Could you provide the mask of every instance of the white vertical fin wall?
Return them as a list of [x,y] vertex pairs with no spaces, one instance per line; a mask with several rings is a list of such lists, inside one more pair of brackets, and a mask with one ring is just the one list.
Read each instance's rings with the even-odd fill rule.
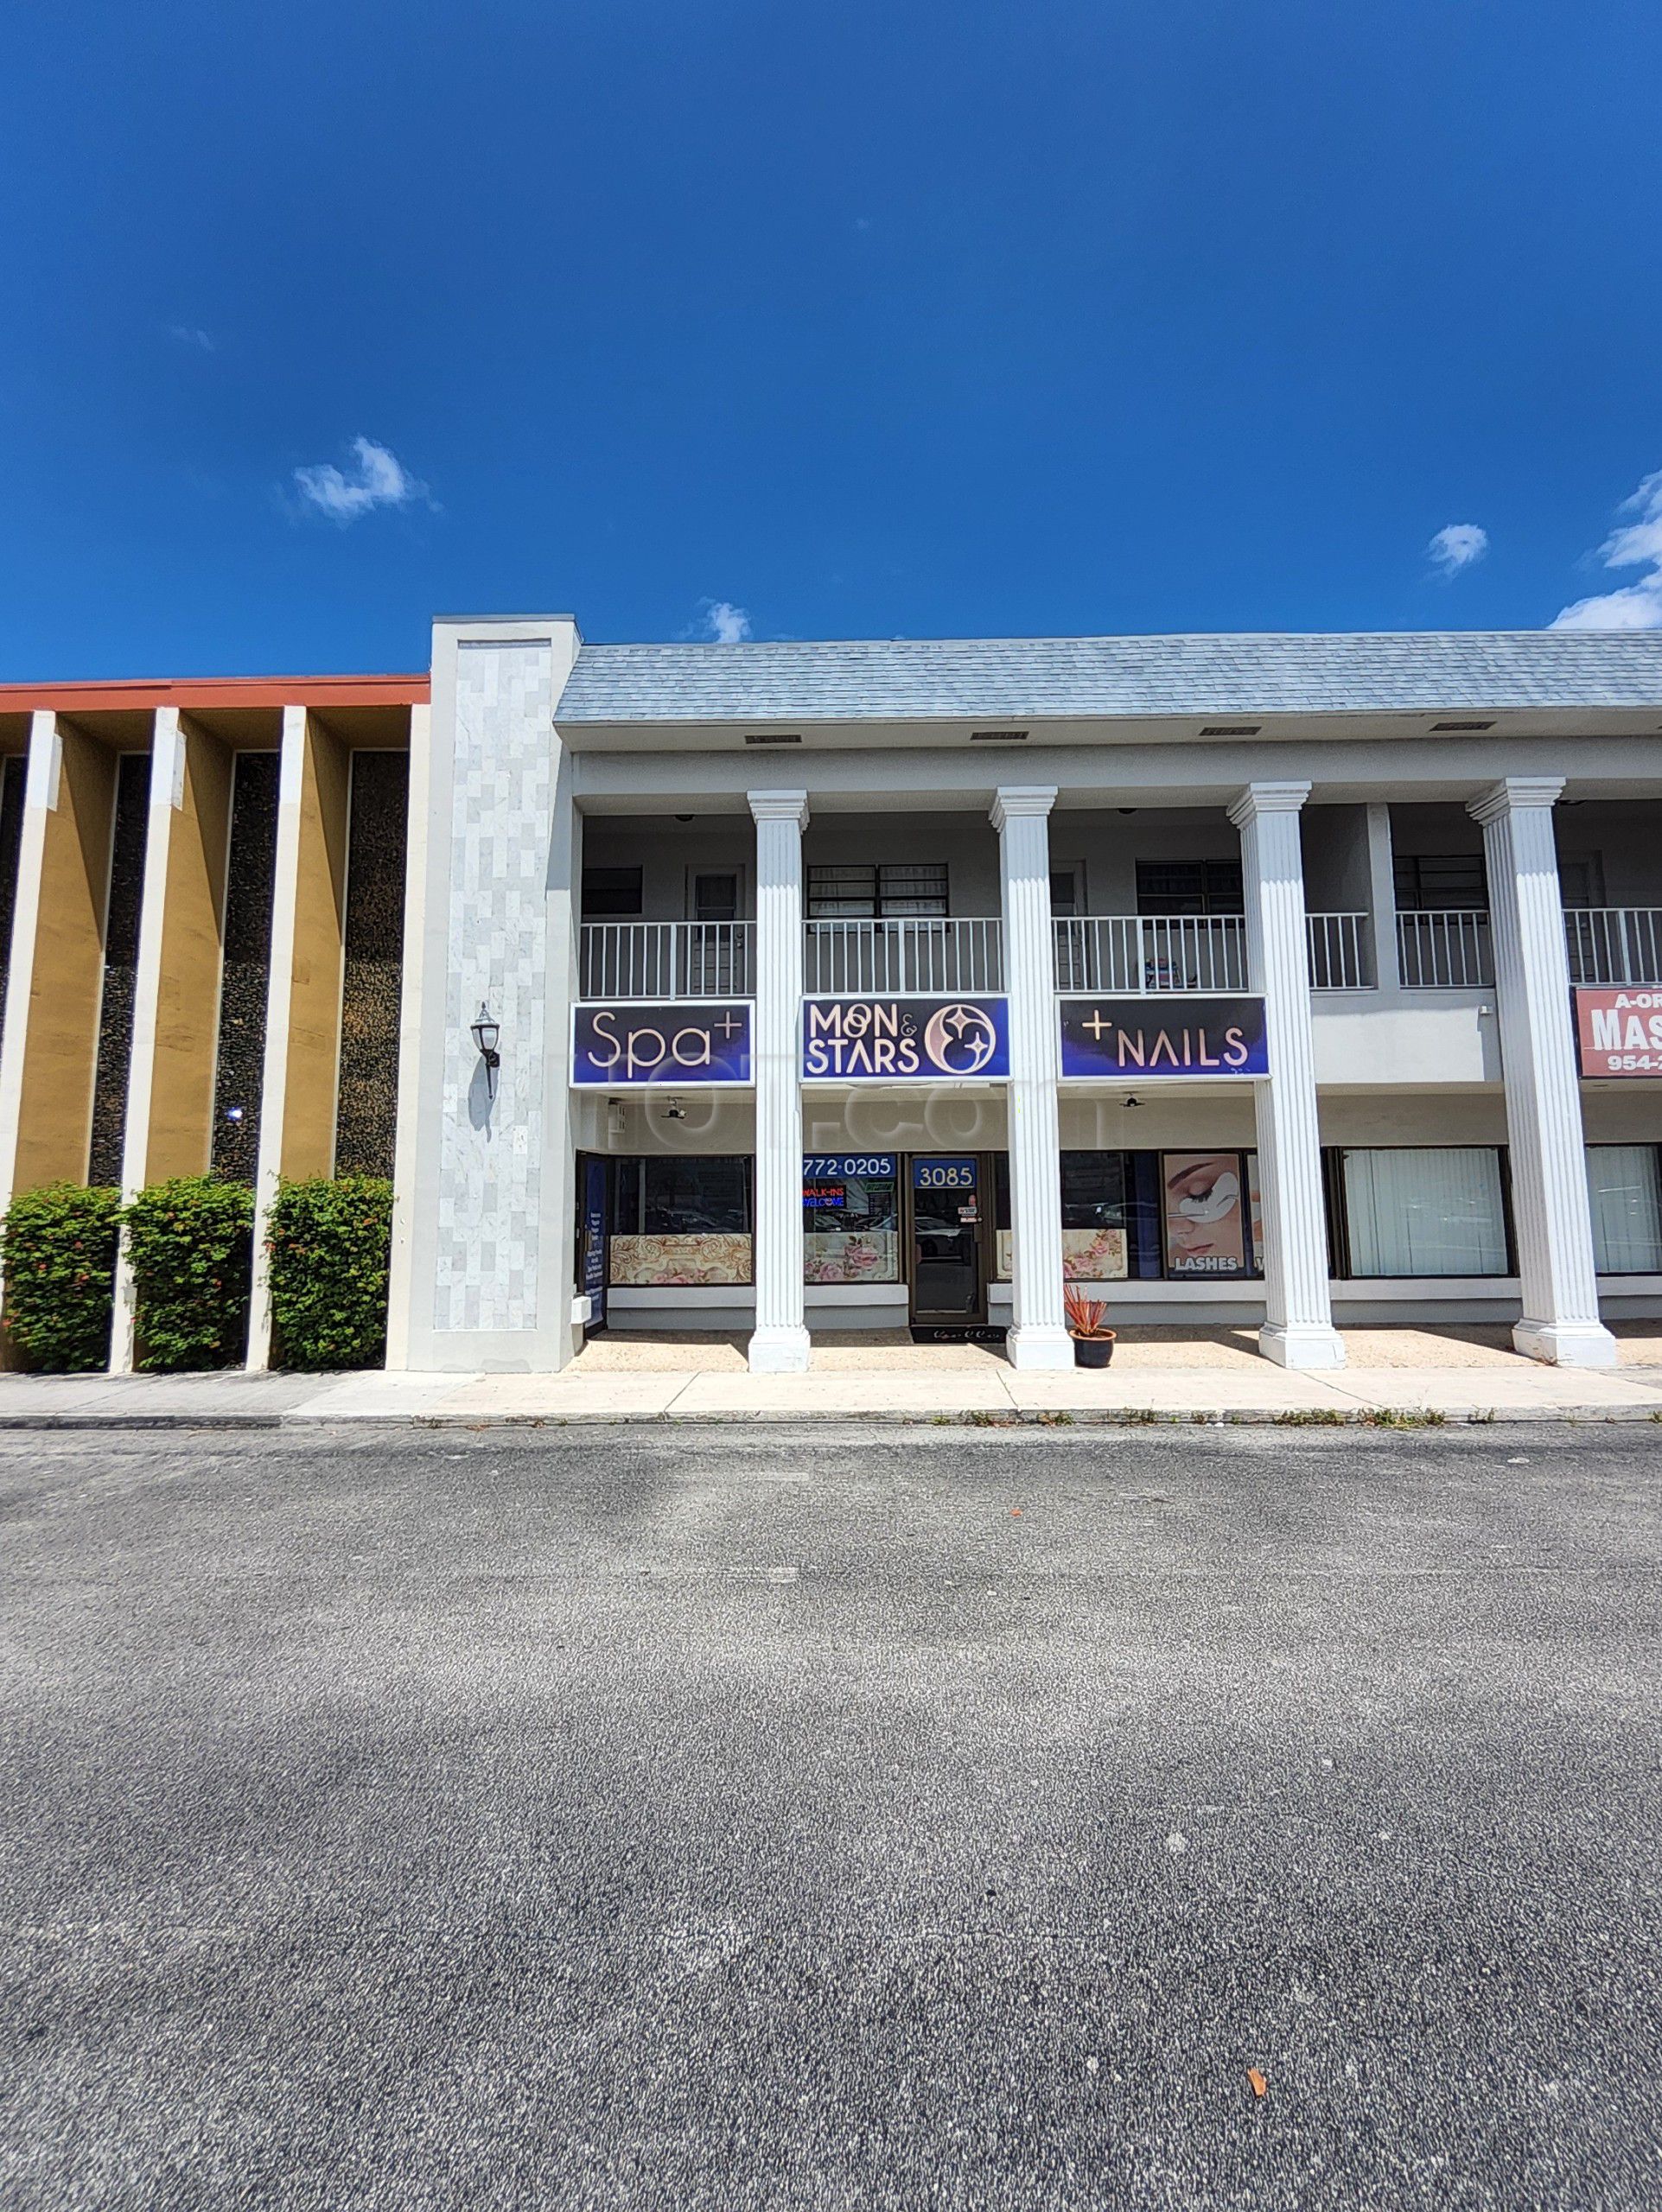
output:
[[18,1153],[37,937],[40,921],[48,815],[58,806],[61,770],[61,741],[54,713],[37,709],[32,713],[26,770],[24,808],[10,943],[7,1015],[0,1052],[0,1211],[9,1205],[16,1188]]
[[278,799],[255,1205],[250,1313],[246,1365],[251,1373],[268,1368],[272,1347],[270,1262],[265,1243],[267,1224],[277,1197],[282,1169],[294,981],[308,709],[293,703],[283,708],[278,776]]
[[[169,881],[169,849],[182,796],[185,740],[177,708],[161,708],[154,715],[147,837],[133,1005],[131,1046],[124,1126],[122,1192],[124,1204],[131,1204],[146,1182],[162,961],[165,887]],[[110,1368],[112,1373],[131,1372],[136,1351],[135,1290],[124,1229],[120,1239],[115,1279]]]

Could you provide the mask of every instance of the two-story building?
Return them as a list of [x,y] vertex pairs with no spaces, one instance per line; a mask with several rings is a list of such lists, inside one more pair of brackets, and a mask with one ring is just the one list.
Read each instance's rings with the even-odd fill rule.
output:
[[[0,1036],[0,1185],[65,1173],[137,1182],[212,1163],[273,1193],[278,1173],[395,1165],[397,1199],[390,1364],[425,1369],[558,1368],[589,1329],[743,1329],[755,1368],[788,1372],[829,1330],[1005,1336],[1017,1365],[1067,1364],[1069,1287],[1127,1321],[1252,1322],[1268,1356],[1294,1365],[1336,1363],[1345,1321],[1506,1321],[1537,1357],[1596,1366],[1615,1357],[1604,1318],[1662,1312],[1662,637],[1640,633],[1159,638],[641,646],[585,645],[568,617],[439,622],[430,677],[295,685],[34,688],[0,694],[0,905],[10,904],[10,1016]],[[251,1360],[270,1342],[258,1285]]]

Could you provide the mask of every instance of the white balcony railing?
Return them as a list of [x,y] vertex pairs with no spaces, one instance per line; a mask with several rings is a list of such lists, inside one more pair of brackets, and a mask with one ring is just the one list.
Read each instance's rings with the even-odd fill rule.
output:
[[753,988],[751,922],[660,922],[621,921],[583,923],[581,932],[580,988],[587,1000],[665,999],[748,996]]
[[998,992],[1003,988],[1002,927],[999,918],[974,917],[813,920],[805,924],[805,992],[810,995],[920,992]]
[[1490,918],[1486,912],[1461,910],[1398,911],[1397,921],[1401,983],[1405,989],[1456,989],[1486,988],[1494,982]]
[[1310,984],[1314,992],[1370,988],[1375,986],[1371,916],[1365,912],[1309,913],[1307,917]]
[[1570,977],[1576,983],[1662,983],[1662,908],[1566,908],[1564,917]]
[[[1242,991],[1248,988],[1244,917],[1108,916],[1060,918],[1054,922],[1056,987],[1064,992],[1087,991],[1137,995]],[[1367,988],[1373,987],[1371,922],[1366,912],[1309,914],[1307,923],[1311,988],[1321,991]]]
[[1247,988],[1245,920],[1239,916],[1166,917],[1116,916],[1058,918],[1054,924],[1057,988],[1061,991],[1143,995],[1166,993],[1240,991]]
[[[1239,991],[1247,988],[1245,924],[1242,918],[1118,916],[1058,918],[1054,925],[1057,989],[1142,995]],[[1003,990],[1002,927],[997,918],[899,918],[884,920],[819,920],[805,925],[805,990],[810,993]],[[586,1000],[748,996],[754,991],[754,923],[586,922],[581,931],[580,987]],[[1494,982],[1490,917],[1468,909],[1398,912],[1395,918],[1403,988],[1449,990],[1489,988]],[[1662,908],[1566,909],[1564,921],[1570,977],[1575,983],[1662,984]],[[1309,914],[1310,988],[1317,992],[1372,988],[1372,925],[1366,913]]]

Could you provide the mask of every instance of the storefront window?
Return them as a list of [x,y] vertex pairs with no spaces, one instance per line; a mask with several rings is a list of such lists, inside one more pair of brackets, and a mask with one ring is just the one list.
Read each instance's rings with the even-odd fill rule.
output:
[[1250,1205],[1246,1154],[1233,1151],[1162,1154],[1162,1231],[1167,1274],[1179,1280],[1239,1278],[1257,1272],[1249,1223]]
[[808,1154],[804,1160],[804,1281],[809,1284],[895,1283],[901,1281],[897,1157],[890,1154]]
[[1060,1163],[1064,1278],[1074,1282],[1125,1279],[1130,1272],[1129,1208],[1130,1161],[1123,1152],[1063,1152]]
[[1662,1274],[1662,1155],[1654,1145],[1589,1146],[1586,1154],[1595,1262],[1600,1274]]
[[752,1281],[751,1159],[741,1156],[620,1158],[614,1164],[613,1235],[610,1240],[609,1281],[614,1286],[682,1286],[745,1284]]
[[[1257,1154],[1225,1153],[1163,1154],[1151,1151],[1064,1151],[1060,1158],[1065,1276],[1068,1281],[1255,1276],[1262,1271]],[[997,1280],[1009,1281],[1012,1263],[1008,1155],[993,1157]]]
[[1340,1180],[1351,1275],[1357,1277],[1495,1276],[1508,1272],[1507,1240],[1500,1151],[1494,1147],[1403,1148],[1342,1151]]

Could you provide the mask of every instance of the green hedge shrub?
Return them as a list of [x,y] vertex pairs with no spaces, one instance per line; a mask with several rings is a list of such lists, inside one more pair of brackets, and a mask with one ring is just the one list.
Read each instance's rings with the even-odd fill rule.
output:
[[253,1192],[245,1185],[205,1176],[176,1179],[142,1191],[124,1214],[137,1301],[137,1365],[149,1372],[201,1370],[239,1365],[245,1357],[251,1282]]
[[385,1360],[392,1192],[390,1181],[372,1176],[348,1176],[333,1179],[284,1181],[270,1217],[267,1243],[277,1361],[284,1367],[309,1370],[375,1367]]
[[57,1183],[16,1195],[0,1227],[0,1265],[3,1265],[5,1321],[13,1342],[28,1368],[44,1372],[101,1372],[109,1363],[115,1273],[120,1217],[120,1193],[115,1189]]

